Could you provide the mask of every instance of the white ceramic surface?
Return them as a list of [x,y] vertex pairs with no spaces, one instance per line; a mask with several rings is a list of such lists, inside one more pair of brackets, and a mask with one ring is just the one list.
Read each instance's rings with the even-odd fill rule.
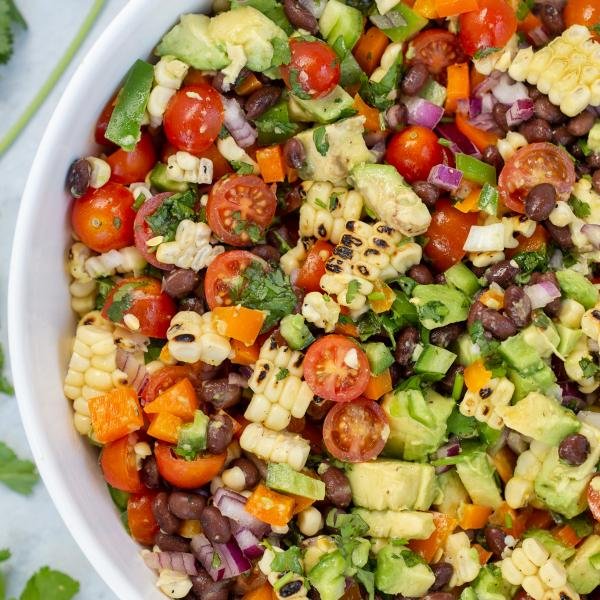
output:
[[64,259],[69,240],[68,221],[69,201],[63,188],[64,176],[73,159],[93,150],[93,126],[100,111],[136,58],[148,56],[159,37],[177,20],[179,13],[209,9],[209,0],[131,0],[100,38],[78,68],[55,111],[38,150],[21,203],[14,241],[8,290],[9,341],[13,378],[22,418],[35,460],[56,507],[87,558],[121,600],[158,600],[164,597],[154,587],[154,577],[139,558],[139,549],[123,529],[99,471],[96,451],[72,429],[72,409],[62,394],[62,384],[73,334],[74,320],[69,308],[68,280],[65,272]]

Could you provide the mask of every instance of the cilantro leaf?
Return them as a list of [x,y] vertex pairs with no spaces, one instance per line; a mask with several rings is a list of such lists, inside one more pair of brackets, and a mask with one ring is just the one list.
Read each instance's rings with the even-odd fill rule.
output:
[[75,596],[79,591],[79,583],[67,575],[59,571],[52,570],[47,566],[42,568],[29,579],[18,600],[69,600]]
[[98,292],[96,297],[95,306],[95,310],[102,310],[106,302],[107,297],[114,287],[115,285],[113,278],[109,277],[102,277],[97,279],[98,285]]
[[263,233],[259,226],[252,222],[243,219],[240,211],[236,211],[231,214],[234,225],[232,230],[234,234],[241,235],[244,231],[253,243],[257,243],[263,239]]
[[543,272],[547,269],[548,259],[546,248],[545,247],[536,251],[528,252],[521,252],[515,255],[513,258],[520,268],[521,272],[515,278],[518,283],[527,283],[532,272],[538,270]]
[[195,220],[196,214],[194,207],[196,203],[196,195],[194,190],[189,190],[182,194],[175,194],[165,199],[152,215],[150,215],[145,219],[155,236],[162,235],[165,242],[174,241],[177,228],[180,222],[185,219]]
[[289,64],[291,57],[291,53],[288,40],[277,37],[271,40],[271,44],[273,47],[273,55],[271,65],[271,67],[276,67]]
[[579,199],[575,196],[571,196],[569,200],[569,204],[573,211],[576,217],[583,219],[589,217],[591,213],[591,209],[588,203]]
[[596,377],[600,371],[600,367],[594,363],[591,359],[587,358],[583,358],[579,361],[579,365],[582,370],[583,376],[586,378],[592,377]]
[[499,342],[495,340],[487,335],[481,321],[477,320],[467,329],[473,343],[479,347],[482,356],[486,357],[496,353],[499,347]]
[[150,342],[144,355],[144,359],[145,365],[159,358],[162,349],[164,344],[164,340],[156,339],[152,339]]
[[288,377],[290,371],[286,368],[280,368],[276,375],[276,380],[279,381],[284,379]]
[[[275,23],[289,35],[293,33],[294,29],[285,14],[282,3],[280,3],[275,0],[233,0],[231,4],[232,9],[249,6],[258,10]],[[272,45],[274,40],[271,40]]]
[[360,291],[360,282],[354,279],[349,282],[346,294],[346,298],[347,302],[351,303],[355,299],[357,295]]
[[390,107],[395,101],[389,98],[390,92],[398,87],[401,71],[401,65],[402,55],[394,62],[388,70],[384,77],[378,82],[365,81],[361,87],[360,93],[364,100],[370,105],[380,110],[384,110]]
[[317,150],[321,156],[326,156],[329,149],[329,143],[326,130],[324,126],[320,126],[313,130],[313,141]]
[[132,292],[136,289],[145,285],[145,282],[141,281],[125,283],[115,293],[112,298],[112,302],[107,311],[107,315],[110,320],[114,322],[121,322],[123,319],[125,314],[131,307],[133,303],[133,296]]
[[19,459],[12,449],[11,449],[4,443],[0,441],[0,482],[16,492],[25,495],[32,493],[34,485],[38,482],[39,476],[34,463],[28,460]]
[[449,312],[449,308],[441,301],[432,300],[417,308],[420,320],[431,320],[436,323],[442,322]]
[[276,552],[275,557],[271,564],[272,570],[280,573],[289,572],[295,573],[299,575],[303,575],[303,566],[301,560],[301,552],[300,548],[296,546],[292,546],[283,552]]
[[290,68],[289,73],[289,84],[292,94],[301,99],[308,100],[313,99],[304,89],[301,84],[299,80],[299,74],[298,70],[294,68]]
[[347,540],[365,535],[368,532],[369,528],[368,524],[358,514],[338,513],[334,508],[327,514],[326,523],[331,528],[339,530],[340,535],[343,540]]
[[485,48],[482,48],[476,51],[476,52],[473,57],[476,60],[478,60],[486,57],[493,53],[497,52],[502,49],[499,47],[489,47]]
[[534,4],[534,0],[521,0],[517,6],[516,15],[518,20],[521,21],[525,19],[529,13]]
[[288,103],[284,96],[282,100],[267,110],[260,116],[254,120],[258,133],[258,139],[259,145],[263,146],[278,143],[286,140],[293,136],[300,131],[301,125],[290,120],[288,108]]
[[230,163],[232,167],[238,174],[243,175],[248,175],[254,173],[254,166],[244,161],[232,160]]

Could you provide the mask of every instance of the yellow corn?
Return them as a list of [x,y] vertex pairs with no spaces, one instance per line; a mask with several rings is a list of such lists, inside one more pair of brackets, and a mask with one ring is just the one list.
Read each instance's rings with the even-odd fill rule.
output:
[[491,380],[486,387],[477,392],[467,391],[460,405],[459,409],[462,414],[466,416],[473,416],[478,420],[486,423],[491,427],[495,429],[501,429],[503,426],[503,421],[498,411],[500,407],[508,405],[512,397],[514,390],[514,385],[506,378],[502,377]]

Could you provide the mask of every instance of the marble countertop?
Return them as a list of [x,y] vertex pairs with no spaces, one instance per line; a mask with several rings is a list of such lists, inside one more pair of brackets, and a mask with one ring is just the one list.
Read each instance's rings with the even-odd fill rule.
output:
[[[63,524],[44,486],[40,481],[31,497],[23,497],[0,485],[0,548],[9,547],[14,557],[3,566],[8,578],[8,597],[18,596],[30,576],[44,564],[65,571],[80,582],[81,590],[77,598],[88,600],[115,600],[115,596],[98,576]],[[8,65],[0,66],[0,136],[17,117],[57,62],[83,20],[92,0],[15,0],[29,24],[29,29],[16,35],[14,56]],[[74,69],[94,41],[127,0],[107,0],[104,10],[70,67],[43,106],[17,141],[0,160],[0,264],[5,265],[0,271],[0,337],[3,347],[7,348],[6,327],[6,293],[12,237],[21,194],[40,139],[57,102]],[[31,456],[18,412],[16,399],[0,395],[0,439],[10,445],[22,458]]]

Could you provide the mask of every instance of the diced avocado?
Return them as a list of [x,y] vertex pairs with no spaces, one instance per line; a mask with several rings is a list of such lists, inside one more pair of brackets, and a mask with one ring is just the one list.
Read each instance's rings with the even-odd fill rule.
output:
[[473,342],[470,336],[466,332],[457,339],[458,359],[459,364],[466,367],[481,358],[481,353],[478,345]]
[[361,508],[355,508],[352,512],[359,515],[369,526],[368,536],[379,538],[422,539],[426,539],[433,533],[435,526],[432,513],[428,512],[408,511],[395,511],[391,510],[379,511],[374,511]]
[[363,29],[363,17],[361,12],[357,9],[336,0],[328,0],[326,5],[319,20],[319,31],[331,46],[341,35],[348,50],[352,49],[358,40]]
[[580,273],[573,270],[564,270],[555,272],[561,289],[567,298],[575,300],[584,306],[587,310],[593,308],[598,301],[599,296],[599,292],[589,279]]
[[457,355],[444,348],[434,345],[426,344],[414,365],[415,373],[425,376],[432,380],[442,379],[456,359]]
[[594,534],[589,536],[577,550],[575,555],[571,560],[567,566],[567,577],[569,582],[579,594],[586,594],[592,592],[600,583],[600,569],[594,567],[590,559],[594,556],[600,553],[600,536]]
[[559,444],[564,437],[578,431],[581,427],[581,423],[573,412],[563,407],[554,399],[537,392],[531,392],[514,405],[510,405],[497,408],[498,413],[503,419],[506,426],[526,436],[551,445]]
[[475,592],[472,587],[467,587],[462,590],[460,597],[459,595],[459,600],[478,600]]
[[304,317],[300,314],[296,314],[292,315],[287,315],[280,321],[280,333],[287,343],[290,348],[294,350],[300,350],[306,347],[314,341],[314,337],[307,326]]
[[446,282],[459,290],[469,297],[473,296],[481,287],[477,278],[473,272],[463,263],[457,263],[445,271],[444,275]]
[[433,466],[426,464],[412,463],[395,460],[378,459],[373,461],[352,464],[346,472],[351,488],[354,504],[358,506],[374,510],[427,510],[431,504],[436,493],[435,471]]
[[584,511],[587,505],[586,492],[588,483],[600,458],[600,430],[582,423],[579,433],[586,437],[590,445],[590,451],[586,460],[580,466],[571,466],[559,458],[557,446],[553,447],[544,460],[535,481],[535,492],[539,499],[546,504],[548,508],[568,518],[572,518]]
[[513,396],[513,401],[517,402],[532,392],[536,391],[549,392],[552,388],[555,382],[555,377],[550,367],[541,361],[539,370],[533,371],[525,375],[514,369],[509,369],[507,376],[514,385],[515,389]]
[[435,284],[428,285],[418,285],[414,288],[411,301],[416,307],[421,324],[429,330],[453,323],[465,321],[468,315],[470,304],[469,299],[460,291],[447,285]]
[[472,582],[471,586],[476,596],[477,600],[511,600],[516,592],[517,587],[507,582],[502,576],[500,568],[497,564],[486,564],[480,571],[476,579]]
[[438,475],[438,486],[441,491],[441,498],[434,506],[437,511],[456,517],[458,512],[458,509],[462,504],[469,503],[469,496],[461,480],[456,471],[450,470]]
[[427,25],[428,20],[414,11],[402,2],[401,2],[385,15],[389,17],[392,12],[403,20],[404,24],[386,29],[382,28],[382,31],[394,42],[402,42],[410,38]]
[[368,149],[363,138],[364,122],[365,118],[361,116],[355,116],[329,125],[319,126],[325,129],[319,149],[318,150],[315,141],[315,133],[318,128],[304,131],[296,135],[296,139],[302,143],[305,151],[305,163],[299,171],[300,178],[307,180],[317,179],[330,182],[336,185],[346,185],[348,176],[354,167],[362,163],[375,161],[375,157]]
[[430,77],[419,93],[419,96],[430,102],[439,106],[444,106],[447,94],[446,88]]
[[[419,390],[405,390],[387,394],[381,405],[388,417],[390,432],[384,451],[387,455],[397,458],[420,461],[426,459],[428,454],[436,451],[446,440],[446,421],[452,411],[454,404],[453,400],[442,396],[428,388],[424,393]],[[415,411],[415,407],[421,401],[425,410]]]
[[324,97],[316,99],[302,99],[290,93],[288,100],[288,109],[290,118],[294,121],[299,122],[314,122],[323,124],[332,123],[340,118],[345,111],[352,110],[353,103],[353,99],[341,86],[336,86],[332,91]]
[[563,356],[566,356],[572,352],[583,335],[583,331],[580,329],[572,329],[561,324],[556,324],[555,326],[560,339],[557,349],[559,354]]
[[390,544],[380,550],[377,556],[377,564],[375,572],[375,585],[377,589],[387,594],[400,594],[405,597],[420,597],[424,596],[435,580],[435,575],[425,561],[417,554],[404,547]]
[[545,358],[549,356],[557,351],[557,347],[560,342],[560,337],[552,322],[549,320],[543,327],[539,327],[533,324],[522,330],[521,334],[525,343],[535,349],[540,357]]
[[296,495],[317,500],[323,500],[325,497],[325,486],[324,482],[294,470],[288,465],[284,463],[269,463],[267,469],[266,486],[272,489],[282,492]]
[[158,162],[150,173],[150,183],[153,188],[160,192],[171,192],[182,193],[186,191],[190,188],[190,183],[175,181],[168,178],[167,167],[164,163]]
[[302,125],[290,120],[287,99],[284,98],[267,110],[260,116],[254,120],[258,134],[258,143],[262,146],[266,146],[279,143],[286,140],[295,135],[302,129]]
[[499,349],[500,353],[507,363],[525,376],[532,372],[539,370],[540,366],[544,364],[538,352],[526,342],[520,333],[501,342]]
[[308,578],[311,584],[319,593],[321,600],[337,600],[343,596],[345,589],[345,578],[344,573],[346,566],[346,561],[340,551],[336,550],[321,557],[319,561],[308,573]]
[[371,342],[364,345],[364,350],[368,358],[371,372],[374,375],[378,375],[382,373],[393,364],[395,360],[388,346],[382,342]]
[[554,556],[560,561],[564,563],[575,554],[576,550],[573,548],[562,543],[549,531],[541,529],[529,529],[524,534],[524,538],[533,538],[540,542],[552,556]]
[[588,146],[591,151],[596,153],[600,153],[600,120],[596,120],[596,121],[591,129],[588,134],[587,143]]
[[209,417],[200,410],[196,410],[194,416],[193,422],[184,425],[180,427],[178,435],[178,442],[175,453],[189,460],[194,459],[201,452],[206,449],[207,441],[207,433]]
[[498,485],[495,478],[495,471],[487,454],[482,451],[474,451],[471,455],[456,463],[456,469],[461,480],[473,502],[473,503],[494,508],[495,510],[502,503],[502,499]]

